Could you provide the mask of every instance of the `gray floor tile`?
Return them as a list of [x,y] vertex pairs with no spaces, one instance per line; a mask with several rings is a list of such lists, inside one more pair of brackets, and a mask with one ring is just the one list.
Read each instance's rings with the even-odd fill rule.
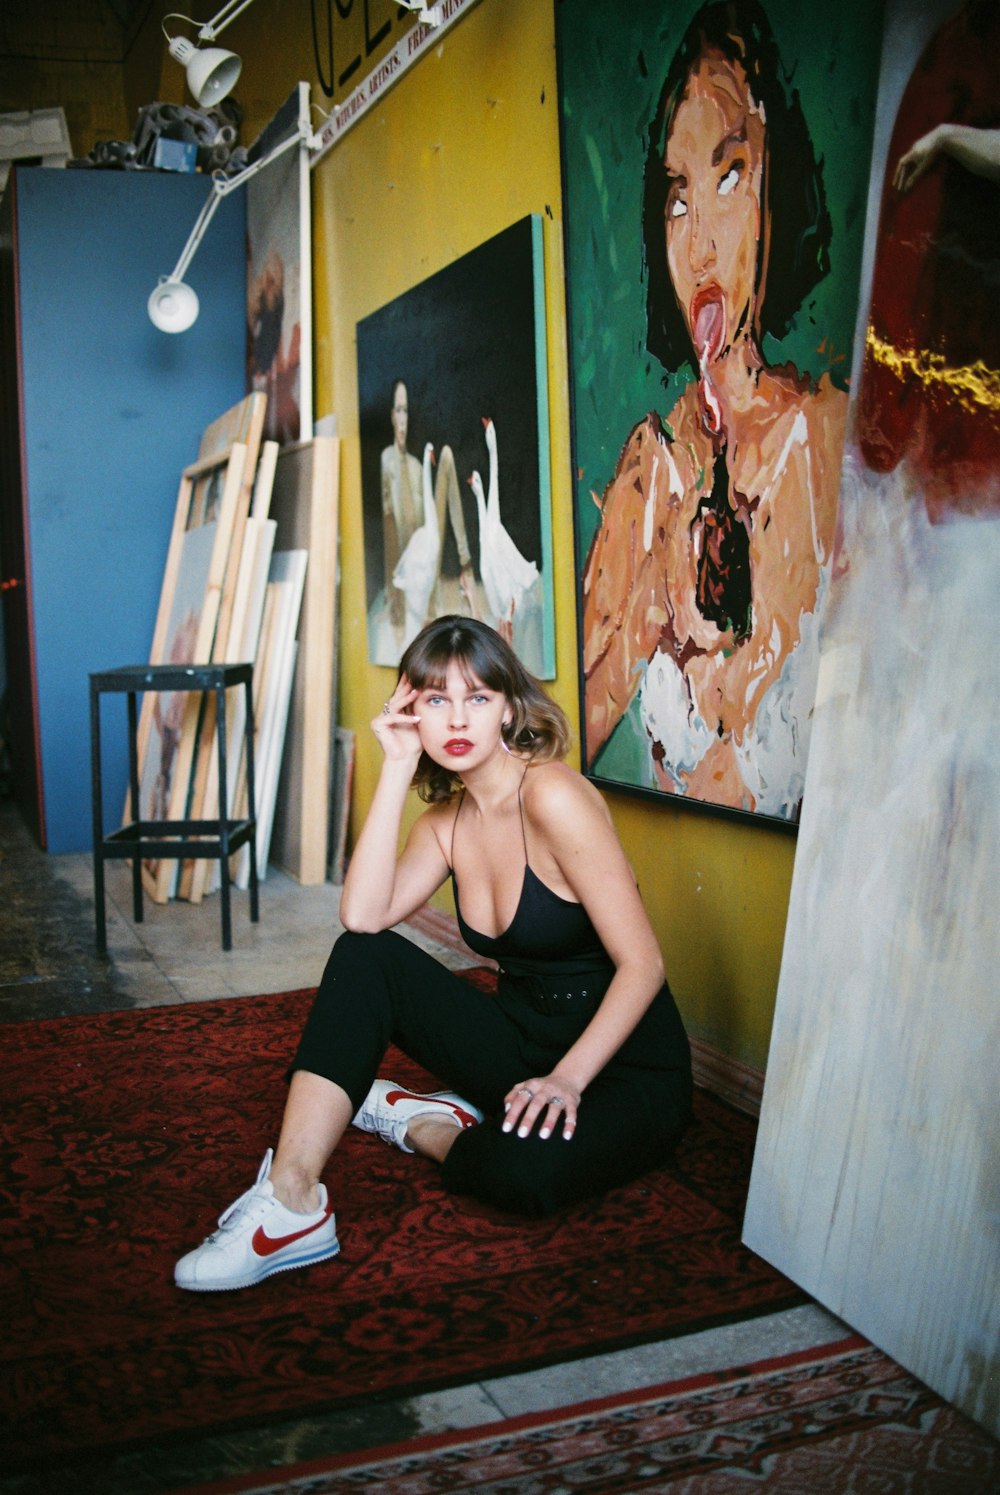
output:
[[729,1326],[568,1363],[534,1372],[485,1381],[484,1388],[506,1417],[641,1388],[735,1366],[831,1342],[850,1332],[842,1323],[817,1305],[808,1305]]

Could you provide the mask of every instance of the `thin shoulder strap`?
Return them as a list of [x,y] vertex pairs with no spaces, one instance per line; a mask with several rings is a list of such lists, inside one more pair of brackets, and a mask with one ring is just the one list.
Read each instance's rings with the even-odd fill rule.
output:
[[452,827],[450,849],[450,870],[454,873],[454,844],[457,822],[464,801],[465,791],[464,785],[460,791],[459,802],[453,820]]
[[528,766],[526,763],[518,787],[518,801],[522,833],[522,840],[524,851],[525,865],[529,865],[529,859],[526,838],[524,819],[523,806],[521,796],[521,791]]

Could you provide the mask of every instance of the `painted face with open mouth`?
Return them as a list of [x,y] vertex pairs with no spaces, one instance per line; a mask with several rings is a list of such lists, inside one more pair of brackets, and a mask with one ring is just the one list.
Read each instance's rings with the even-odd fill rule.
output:
[[741,332],[750,328],[757,288],[758,249],[762,227],[761,193],[765,135],[763,112],[752,100],[742,67],[717,55],[707,54],[692,73],[669,130],[664,159],[668,180],[666,211],[667,259],[674,289],[702,372],[723,357]]

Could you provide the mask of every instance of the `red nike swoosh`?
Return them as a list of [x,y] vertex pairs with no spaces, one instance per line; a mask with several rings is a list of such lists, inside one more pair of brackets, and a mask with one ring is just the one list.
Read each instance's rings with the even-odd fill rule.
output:
[[271,1255],[286,1246],[308,1235],[321,1227],[329,1218],[333,1210],[327,1209],[321,1220],[299,1231],[277,1238],[269,1237],[262,1226],[258,1227],[252,1239],[252,1248],[257,1255],[264,1257]]
[[[458,1106],[453,1101],[444,1102],[460,1120],[463,1128],[471,1127],[478,1123],[478,1118],[472,1114]],[[386,1093],[386,1103],[391,1106],[396,1099],[411,1100],[419,1100],[432,1098],[401,1090],[393,1090]]]

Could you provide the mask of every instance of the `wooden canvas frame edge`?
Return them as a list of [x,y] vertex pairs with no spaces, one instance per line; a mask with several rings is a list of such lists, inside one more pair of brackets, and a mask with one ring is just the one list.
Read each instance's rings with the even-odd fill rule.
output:
[[552,530],[552,473],[551,412],[548,389],[548,351],[544,246],[544,224],[541,214],[531,214],[532,280],[533,301],[539,491],[538,495],[542,576],[547,579],[542,588],[542,645],[543,679],[554,679],[556,674],[554,579],[554,560]]
[[[211,423],[202,436],[198,456],[207,456],[215,443],[240,440],[247,448],[243,478],[238,498],[224,575],[222,593],[211,655],[212,662],[229,661],[229,647],[246,524],[253,503],[267,407],[267,396],[260,392],[250,392]],[[217,704],[213,696],[204,700],[202,722],[199,730],[190,782],[189,812],[193,818],[213,818],[219,811],[210,802],[209,780],[215,756],[215,741]],[[196,882],[203,882],[206,868],[202,860],[181,863],[177,879],[177,889],[180,896],[190,898]]]
[[[324,675],[317,691],[303,678],[302,686],[306,699],[303,720],[304,739],[302,756],[303,782],[307,784],[313,774],[326,781],[321,827],[312,827],[305,793],[298,808],[300,823],[300,869],[298,879],[305,886],[325,882],[328,856],[330,773],[329,735],[334,716],[335,684],[333,671],[335,639],[338,630],[337,607],[337,559],[339,535],[340,437],[313,437],[311,441],[311,468],[308,498],[310,530],[309,560],[299,628],[309,646],[309,657],[297,660],[297,667],[304,670],[313,656],[319,653]],[[326,502],[330,507],[329,526],[321,556],[317,556],[311,539],[318,528],[316,517]],[[305,727],[318,717],[324,727],[322,738]],[[307,847],[311,848],[312,858],[307,857]]]
[[[262,525],[266,523],[279,445],[273,441],[265,441],[262,445],[255,478],[250,513],[243,516],[232,608],[222,658],[229,663],[249,663],[256,668],[256,647],[252,652],[242,647],[249,621],[255,566],[255,551],[262,541]],[[236,788],[241,767],[245,721],[245,695],[242,687],[232,687],[227,694],[227,784],[229,803],[226,810],[229,818],[244,818],[245,810],[237,810]],[[219,814],[219,788],[218,761],[213,734],[207,733],[207,713],[202,725],[203,740],[199,744],[200,754],[192,811],[198,818],[209,819]],[[193,903],[200,903],[206,891],[214,882],[215,864],[201,859],[184,863],[179,887],[180,895]],[[215,701],[206,701],[206,708],[211,707],[214,725]],[[248,553],[248,538],[253,541],[253,549]]]
[[[339,631],[337,612],[337,563],[339,531],[341,438],[320,435],[283,447],[278,460],[300,454],[307,465],[307,481],[297,495],[308,536],[308,564],[297,632],[302,646],[297,659],[289,712],[289,731],[295,721],[296,706],[301,709],[298,774],[291,771],[287,759],[281,766],[272,832],[271,859],[303,886],[315,886],[327,881],[330,804],[333,766],[329,739],[334,726],[336,641]],[[313,802],[314,786],[325,780],[322,808]],[[282,799],[282,788],[292,794],[297,784],[299,800]],[[323,726],[322,737],[315,730],[317,720]],[[318,688],[311,682],[318,673]],[[288,773],[287,787],[281,780]]]

